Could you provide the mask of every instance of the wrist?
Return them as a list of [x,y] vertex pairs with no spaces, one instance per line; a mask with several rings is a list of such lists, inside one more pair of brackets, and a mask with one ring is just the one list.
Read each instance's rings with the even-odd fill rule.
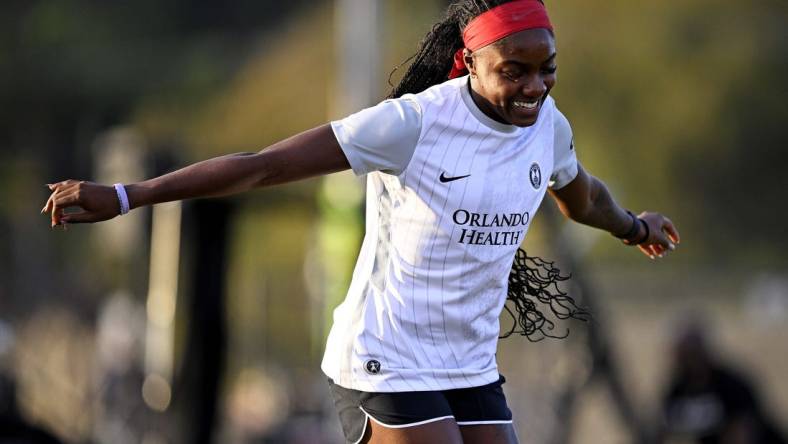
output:
[[118,201],[119,211],[119,215],[123,215],[127,214],[130,210],[129,201],[126,189],[122,183],[117,183],[113,185]]
[[625,245],[638,245],[644,243],[650,237],[650,230],[646,221],[636,216],[630,211],[626,209],[626,213],[630,216],[631,223],[630,229],[625,233],[619,235],[613,234],[616,237],[622,240]]
[[649,239],[650,235],[650,230],[648,224],[645,220],[638,217],[636,219],[638,223],[638,227],[637,234],[631,238],[627,239],[622,239],[622,242],[626,245],[632,246],[633,245],[639,245],[645,243]]
[[128,197],[129,210],[131,210],[145,205],[145,190],[137,184],[133,184],[125,185],[125,189]]
[[625,232],[616,233],[610,232],[613,236],[624,241],[631,240],[639,235],[641,230],[639,220],[633,213],[628,210],[625,210],[629,218],[629,229]]

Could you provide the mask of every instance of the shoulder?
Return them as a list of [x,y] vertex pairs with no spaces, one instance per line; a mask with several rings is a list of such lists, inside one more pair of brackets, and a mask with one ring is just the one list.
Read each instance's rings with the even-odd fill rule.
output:
[[360,175],[375,171],[399,174],[409,161],[421,133],[422,119],[422,110],[418,102],[411,97],[386,100],[374,106],[362,110],[343,119],[331,122],[332,129],[354,172]]
[[402,122],[412,122],[419,119],[422,113],[421,106],[413,95],[407,95],[402,97],[393,99],[386,99],[376,105],[363,109],[346,117],[339,121],[348,122],[358,121],[363,122],[370,120],[390,120]]
[[553,175],[551,177],[551,187],[555,190],[559,189],[571,182],[577,176],[579,169],[574,144],[572,128],[568,120],[562,112],[557,108],[553,101],[553,120],[554,138],[553,143],[554,165]]
[[402,98],[407,98],[415,101],[423,106],[426,104],[438,104],[455,99],[459,99],[462,88],[466,87],[468,80],[467,76],[452,79],[432,86],[416,94],[407,94],[402,96]]
[[408,134],[420,132],[422,112],[421,107],[418,102],[411,97],[403,97],[395,99],[387,99],[374,106],[362,110],[340,120],[332,122],[332,126],[336,129],[341,126],[343,130],[358,136],[376,138],[383,137],[395,137],[399,136],[407,138]]
[[569,121],[563,113],[555,106],[553,114],[553,121],[557,147],[558,146],[570,146],[572,138],[572,129]]

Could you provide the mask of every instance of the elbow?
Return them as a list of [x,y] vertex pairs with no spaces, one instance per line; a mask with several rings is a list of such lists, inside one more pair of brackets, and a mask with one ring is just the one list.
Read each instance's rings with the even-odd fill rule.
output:
[[284,179],[287,163],[273,152],[267,151],[262,151],[251,155],[250,160],[254,169],[253,178],[250,188],[261,188],[288,182]]
[[583,224],[590,224],[599,217],[599,212],[604,210],[610,204],[609,194],[605,186],[599,181],[592,176],[589,176],[588,186],[585,191],[576,195],[574,199],[568,200],[565,207],[561,209],[567,217],[576,222]]
[[254,179],[251,184],[250,189],[265,187],[275,184],[276,169],[271,167],[270,162],[267,162],[263,153],[254,154],[255,166]]
[[593,211],[594,205],[594,201],[590,194],[582,193],[574,193],[567,195],[562,195],[554,194],[555,200],[560,211],[566,218],[581,223],[585,222],[590,216]]

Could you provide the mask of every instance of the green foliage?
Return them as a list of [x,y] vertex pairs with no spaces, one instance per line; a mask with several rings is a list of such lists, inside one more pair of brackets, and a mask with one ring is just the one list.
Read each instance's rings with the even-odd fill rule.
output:
[[686,242],[683,255],[697,260],[732,263],[747,259],[762,263],[785,259],[783,252],[788,245],[778,221],[786,217],[786,207],[777,204],[788,184],[781,170],[786,157],[782,129],[788,113],[786,89],[780,84],[788,73],[788,40],[784,38],[788,9],[784,2],[769,1],[749,2],[695,0],[688,2],[609,2],[604,5],[576,0],[548,4],[555,22],[559,55],[559,80],[554,96],[573,124],[579,157],[588,169],[612,185],[616,197],[628,208],[665,211],[680,226]]

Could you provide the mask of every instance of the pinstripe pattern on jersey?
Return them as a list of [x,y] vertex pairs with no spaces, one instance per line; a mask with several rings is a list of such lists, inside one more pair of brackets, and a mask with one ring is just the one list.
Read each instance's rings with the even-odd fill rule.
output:
[[[499,377],[494,355],[499,331],[498,318],[506,298],[506,280],[515,253],[545,193],[547,179],[536,190],[529,181],[529,169],[535,162],[547,178],[553,169],[553,100],[547,97],[535,126],[503,131],[477,110],[463,90],[465,78],[436,86],[410,98],[418,101],[422,114],[421,133],[410,162],[399,176],[374,171],[367,176],[367,231],[346,300],[336,310],[322,369],[339,385],[357,390],[377,392],[439,390],[477,386],[494,382]],[[497,225],[478,221],[507,220],[515,213],[527,216],[526,223],[516,226]],[[363,364],[372,359],[381,362],[381,372],[369,375]],[[468,177],[444,184],[437,179],[442,175]],[[470,215],[465,223],[454,216],[459,210]]]

